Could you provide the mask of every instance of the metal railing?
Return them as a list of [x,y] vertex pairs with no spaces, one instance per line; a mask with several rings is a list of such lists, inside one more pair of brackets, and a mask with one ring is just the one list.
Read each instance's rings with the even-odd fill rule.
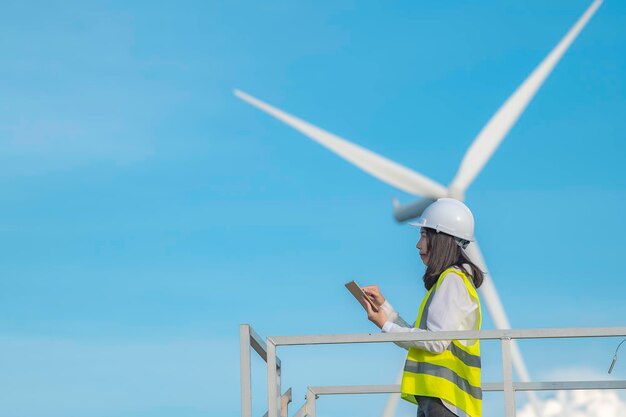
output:
[[[626,337],[626,327],[580,328],[569,328],[514,330],[450,331],[442,332],[396,333],[352,334],[293,336],[268,336],[265,343],[248,324],[242,324],[240,330],[242,417],[251,417],[251,381],[250,348],[254,349],[267,363],[268,406],[266,417],[288,417],[288,405],[292,399],[291,388],[281,395],[281,363],[277,355],[277,346],[318,345],[364,343],[378,343],[445,340],[501,340],[503,381],[494,383],[484,383],[481,388],[485,391],[504,391],[504,417],[514,417],[516,412],[515,403],[515,391],[612,389],[626,389],[626,380],[515,382],[512,377],[511,339],[545,339],[568,338],[613,337]],[[292,417],[316,417],[316,400],[322,395],[400,393],[400,385],[358,385],[354,386],[331,386],[307,387],[306,402]]]

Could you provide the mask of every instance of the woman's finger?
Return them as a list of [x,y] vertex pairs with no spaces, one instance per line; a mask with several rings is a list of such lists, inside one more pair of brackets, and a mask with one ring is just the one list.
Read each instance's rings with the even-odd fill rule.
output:
[[364,292],[369,295],[378,295],[379,293],[380,292],[375,289],[369,288],[363,288]]

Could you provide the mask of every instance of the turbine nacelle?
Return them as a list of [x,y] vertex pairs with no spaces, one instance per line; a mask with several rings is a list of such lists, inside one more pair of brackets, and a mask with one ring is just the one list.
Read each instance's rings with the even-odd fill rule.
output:
[[425,208],[439,198],[444,197],[449,197],[460,201],[464,201],[464,191],[456,187],[449,187],[446,195],[436,198],[432,197],[428,197],[406,204],[401,204],[397,198],[393,198],[393,213],[394,219],[398,222],[404,222],[415,218],[420,217]]
[[399,203],[398,199],[394,198],[393,201],[393,211],[394,219],[398,222],[402,222],[410,220],[420,216],[426,207],[427,207],[436,200],[431,198],[427,198],[409,203],[403,205]]

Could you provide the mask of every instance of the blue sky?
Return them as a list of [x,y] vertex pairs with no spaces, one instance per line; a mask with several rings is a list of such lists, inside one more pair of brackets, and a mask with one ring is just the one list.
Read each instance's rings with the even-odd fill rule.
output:
[[[465,152],[480,128],[574,23],[589,1],[533,1],[253,2],[8,2],[0,15],[0,345],[0,414],[15,417],[90,417],[239,415],[238,324],[249,323],[262,335],[367,332],[375,330],[343,287],[344,282],[377,283],[406,319],[412,319],[424,291],[419,281],[423,270],[415,249],[416,231],[392,221],[391,198],[409,202],[414,198],[382,184],[285,126],[232,96],[236,87],[445,184],[452,179]],[[476,217],[478,239],[514,328],[620,326],[626,313],[621,265],[626,231],[626,147],[623,133],[626,129],[626,4],[607,0],[575,42],[465,196]],[[393,345],[278,350],[285,366],[283,386],[293,386],[298,407],[307,385],[392,383],[404,357]],[[618,339],[587,341],[529,342],[521,345],[532,377],[545,380],[558,375],[600,376],[606,371]],[[322,399],[319,415],[332,416],[383,409],[385,397]],[[264,368],[255,361],[255,414],[264,413]],[[485,380],[499,380],[499,350],[486,347]],[[486,415],[500,415],[499,399],[494,395]],[[626,378],[626,362],[618,362],[613,376]],[[399,413],[414,414],[407,405]]]

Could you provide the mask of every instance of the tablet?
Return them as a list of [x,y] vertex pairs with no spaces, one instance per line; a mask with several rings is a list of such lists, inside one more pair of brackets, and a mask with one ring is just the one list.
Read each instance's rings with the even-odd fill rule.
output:
[[376,306],[374,302],[361,288],[354,280],[345,284],[345,286],[350,292],[365,309],[367,305],[364,303],[369,303],[371,306],[373,311],[378,312],[379,310],[378,306]]

